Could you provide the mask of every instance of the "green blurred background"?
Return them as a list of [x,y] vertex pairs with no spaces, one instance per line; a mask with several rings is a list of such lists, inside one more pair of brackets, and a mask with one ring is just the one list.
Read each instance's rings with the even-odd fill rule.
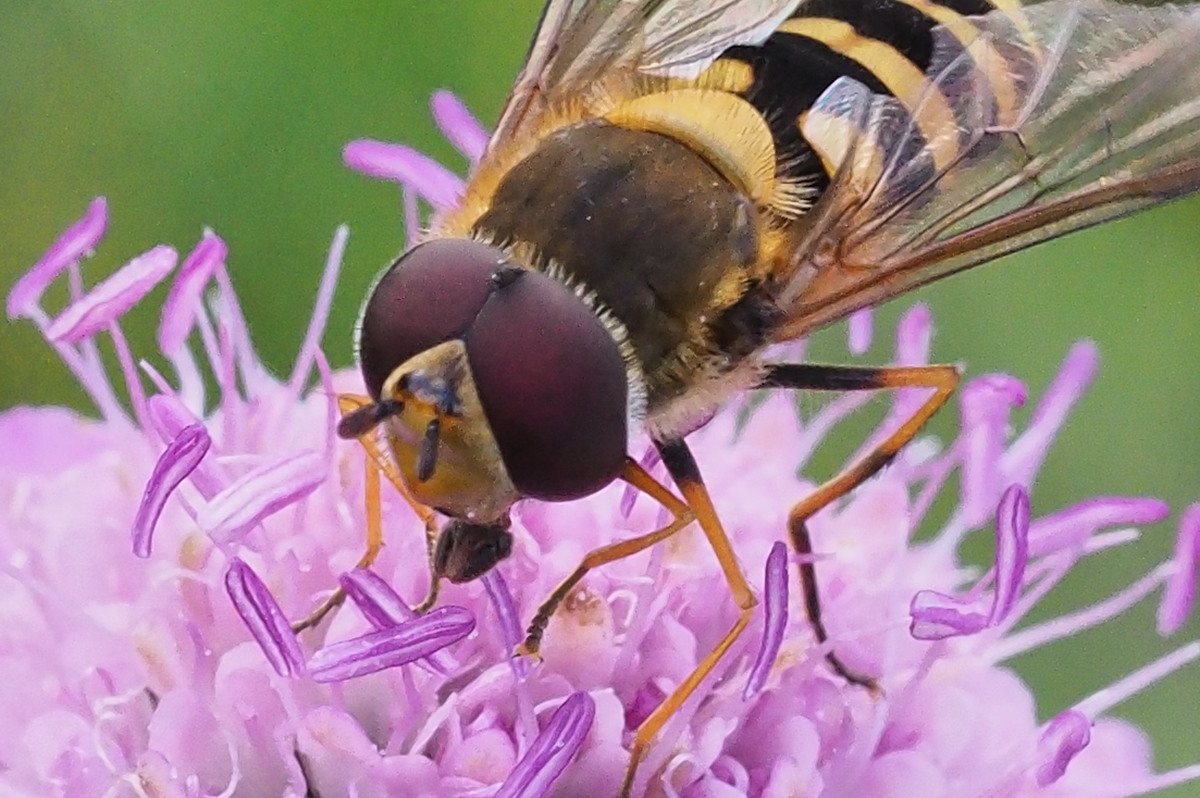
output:
[[[403,244],[397,190],[353,173],[341,165],[340,150],[349,139],[368,137],[407,142],[461,170],[463,162],[437,135],[427,110],[432,90],[453,89],[485,120],[494,119],[525,49],[541,0],[359,3],[142,1],[0,2],[0,294],[101,193],[110,201],[110,232],[87,272],[93,281],[156,242],[188,250],[207,225],[230,244],[230,268],[260,348],[273,368],[285,374],[304,328],[326,250],[337,223],[352,226],[346,267],[324,347],[336,366],[351,363],[350,333],[360,298],[372,276]],[[1188,502],[1200,501],[1200,433],[1196,398],[1200,393],[1200,203],[1190,200],[1057,242],[921,292],[936,313],[936,358],[966,364],[969,377],[1001,370],[1025,379],[1036,397],[1073,341],[1086,337],[1098,342],[1104,359],[1099,379],[1059,439],[1033,495],[1039,515],[1097,494],[1153,495],[1168,499],[1177,510],[1170,522],[1148,528],[1144,541],[1081,567],[1044,609],[1073,607],[1127,582],[1169,551],[1178,515]],[[1196,624],[1170,642],[1153,634],[1153,601],[1108,626],[1016,661],[1036,686],[1047,712],[1064,707],[1200,630]],[[1200,665],[1195,665],[1117,710],[1150,729],[1161,768],[1200,759]],[[28,324],[2,324],[0,336],[0,404],[81,402],[75,384]],[[137,353],[152,353],[158,303],[151,298],[128,325]],[[818,468],[832,469],[862,434],[851,430],[822,451]],[[916,298],[903,298],[879,315],[882,331]],[[938,419],[935,429],[949,435],[955,421],[953,410]],[[880,337],[870,358],[887,361],[886,337]],[[828,337],[819,351],[838,351]]]

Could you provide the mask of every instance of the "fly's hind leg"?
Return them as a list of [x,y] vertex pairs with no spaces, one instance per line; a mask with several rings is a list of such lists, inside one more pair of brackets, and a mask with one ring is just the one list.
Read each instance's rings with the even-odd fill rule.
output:
[[[421,504],[409,493],[393,463],[381,446],[373,428],[363,431],[357,438],[367,454],[365,465],[365,495],[366,541],[364,551],[355,568],[367,568],[374,562],[383,546],[381,507],[381,473],[385,476],[424,523],[428,547],[432,555],[432,548],[437,532],[434,512]],[[297,633],[317,625],[332,611],[342,604],[346,597],[344,589],[339,587],[306,617],[292,624],[293,631]],[[339,409],[344,419],[352,413],[372,403],[367,396],[343,394],[338,396]],[[433,574],[430,597],[419,606],[432,605],[437,589],[437,577]]]
[[[893,460],[897,453],[912,440],[925,424],[946,402],[959,384],[960,374],[956,367],[944,365],[909,367],[845,367],[808,364],[774,364],[769,366],[760,387],[800,390],[839,391],[892,390],[913,387],[933,389],[933,393],[908,420],[874,448],[795,504],[789,512],[788,529],[793,547],[800,556],[799,571],[807,617],[819,644],[827,644],[828,637],[822,616],[816,569],[811,558],[813,550],[807,522],[815,514],[868,480]],[[873,678],[855,672],[844,664],[831,649],[826,655],[827,663],[843,678],[877,693],[878,687]]]

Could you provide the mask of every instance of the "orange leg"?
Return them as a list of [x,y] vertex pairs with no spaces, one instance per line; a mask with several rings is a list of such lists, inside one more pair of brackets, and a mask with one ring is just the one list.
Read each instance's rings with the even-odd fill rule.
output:
[[590,570],[611,562],[633,555],[667,539],[688,525],[694,518],[691,508],[660,484],[632,459],[627,459],[619,478],[661,503],[673,516],[666,526],[647,534],[598,548],[587,554],[576,569],[560,583],[540,606],[528,626],[525,639],[517,648],[515,655],[538,658],[541,643],[547,624],[559,605]]
[[[428,548],[432,551],[432,541],[436,539],[436,517],[433,511],[416,501],[404,484],[392,460],[380,445],[374,429],[365,432],[358,439],[367,454],[365,480],[366,548],[355,567],[360,568],[369,567],[376,559],[383,546],[381,507],[381,490],[380,473],[384,475],[402,497],[412,508],[425,525]],[[297,633],[317,625],[333,610],[345,601],[345,592],[340,586],[308,616],[292,624],[293,631]],[[361,407],[370,404],[370,399],[364,396],[344,394],[338,396],[339,409],[344,417]],[[437,579],[434,575],[432,582],[431,597],[436,599]],[[434,602],[427,599],[430,606]]]
[[716,512],[695,461],[687,446],[682,439],[656,443],[663,460],[714,551],[739,611],[739,617],[717,645],[636,730],[631,746],[631,755],[621,793],[623,798],[631,795],[637,770],[651,743],[670,717],[678,711],[730,649],[746,627],[758,602],[747,582]]
[[[807,617],[818,642],[823,645],[829,640],[822,618],[815,566],[809,556],[813,552],[807,521],[815,514],[862,484],[884,468],[946,402],[960,383],[960,375],[957,367],[944,365],[909,367],[844,367],[809,364],[778,364],[769,368],[760,387],[808,390],[839,391],[875,390],[920,387],[933,389],[933,393],[910,418],[876,447],[796,503],[789,512],[788,529],[794,549],[802,556],[799,568]],[[834,651],[830,651],[825,657],[833,670],[848,681],[878,693],[878,686],[872,678],[855,672],[843,664]]]

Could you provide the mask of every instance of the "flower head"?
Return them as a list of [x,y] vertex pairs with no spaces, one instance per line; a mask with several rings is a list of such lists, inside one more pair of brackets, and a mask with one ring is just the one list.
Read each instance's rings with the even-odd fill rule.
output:
[[[561,796],[614,794],[624,774],[629,734],[716,643],[737,617],[713,554],[695,532],[591,573],[551,619],[537,666],[509,656],[534,608],[590,549],[662,525],[662,509],[615,486],[571,504],[520,503],[514,510],[514,555],[481,582],[445,588],[437,610],[415,619],[409,608],[429,589],[424,526],[397,496],[382,498],[388,546],[370,571],[356,570],[365,525],[365,454],[334,437],[337,389],[357,387],[357,376],[331,373],[318,349],[347,233],[335,236],[313,317],[291,375],[277,379],[258,360],[224,265],[225,244],[208,232],[177,270],[174,250],[156,247],[87,289],[79,265],[103,236],[108,210],[99,199],[9,294],[8,313],[36,323],[96,404],[97,420],[56,408],[16,408],[0,414],[0,550],[1,672],[13,689],[0,694],[0,782],[7,792],[42,795],[413,796]],[[877,697],[832,675],[805,619],[782,534],[788,506],[813,485],[797,475],[832,428],[868,400],[848,393],[801,420],[791,396],[773,395],[726,410],[690,438],[742,564],[766,601],[751,626],[701,689],[671,718],[644,762],[637,790],[667,796],[1131,796],[1200,776],[1200,766],[1155,774],[1142,733],[1108,714],[1119,701],[1200,656],[1192,643],[1068,707],[1044,707],[1006,663],[1018,654],[1103,622],[1165,584],[1159,626],[1178,628],[1192,600],[1200,510],[1185,513],[1175,556],[1124,590],[1068,615],[1029,624],[1028,612],[1078,561],[1135,541],[1134,527],[1163,520],[1168,508],[1151,499],[1099,498],[1046,516],[1037,511],[1036,474],[1049,445],[1096,368],[1096,351],[1083,343],[1073,349],[1024,430],[1010,438],[1009,410],[1026,398],[1019,382],[997,374],[974,379],[960,393],[961,429],[949,443],[920,439],[878,477],[811,522],[830,644],[852,668],[878,677],[883,693]],[[440,208],[462,191],[459,177],[406,148],[358,142],[346,150],[352,164],[403,182],[412,231],[422,200]],[[154,361],[136,360],[121,334],[120,315],[173,273]],[[471,160],[482,152],[483,132],[454,99],[440,95],[436,117]],[[896,334],[896,362],[926,362],[930,316],[920,307],[908,312]],[[288,626],[340,584],[351,600],[329,623],[295,637]],[[979,533],[996,537],[995,563],[982,571],[963,564],[959,546]],[[72,300],[58,313],[42,307],[41,293],[61,272],[70,272]],[[873,441],[907,416],[921,395],[900,392]],[[95,337],[111,337],[121,366],[115,379],[100,364]],[[871,318],[863,313],[851,324],[851,351],[870,346]],[[949,494],[955,510],[937,527],[927,516],[936,496]]]

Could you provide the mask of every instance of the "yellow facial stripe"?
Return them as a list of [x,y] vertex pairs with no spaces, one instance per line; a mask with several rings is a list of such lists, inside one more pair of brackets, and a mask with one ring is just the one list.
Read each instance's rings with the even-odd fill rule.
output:
[[807,38],[820,42],[841,55],[855,61],[874,75],[899,101],[910,113],[925,139],[938,169],[946,166],[958,151],[957,125],[952,111],[945,97],[934,87],[918,67],[893,47],[883,42],[860,35],[850,24],[837,20],[822,18],[798,18],[786,21],[779,28],[780,32]]

